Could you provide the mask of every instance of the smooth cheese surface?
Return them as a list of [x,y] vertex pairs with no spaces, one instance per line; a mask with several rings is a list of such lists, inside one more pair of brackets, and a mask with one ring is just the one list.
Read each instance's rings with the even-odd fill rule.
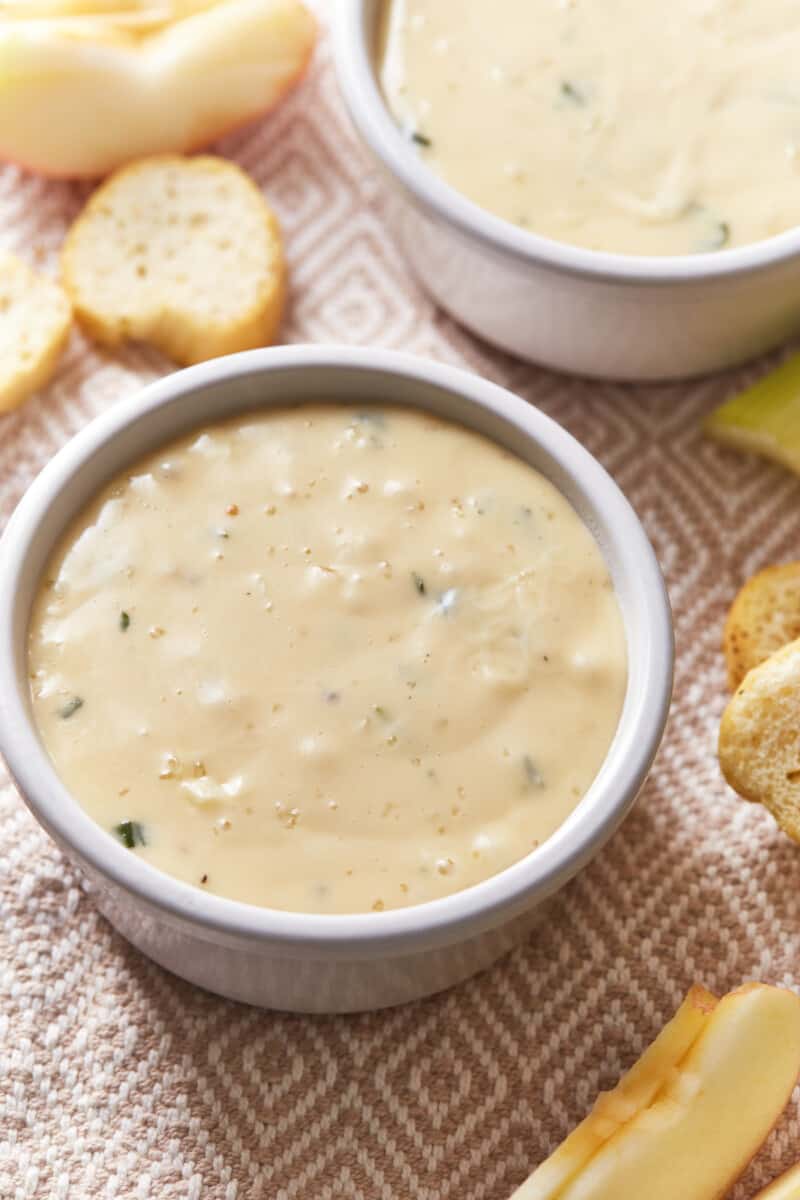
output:
[[607,754],[620,715],[627,679],[625,631],[602,553],[575,512],[548,480],[482,436],[421,413],[388,407],[306,406],[236,418],[174,442],[109,485],[68,530],[44,577],[30,626],[29,661],[35,718],[59,774],[92,818],[171,875],[235,899],[288,910],[325,912],[378,911],[438,898],[487,878],[529,853],[557,828],[585,793]]
[[557,240],[599,250],[654,255],[694,254],[758,241],[800,224],[800,24],[795,0],[603,0],[385,0],[380,76],[391,110],[430,167],[473,201],[511,222]]

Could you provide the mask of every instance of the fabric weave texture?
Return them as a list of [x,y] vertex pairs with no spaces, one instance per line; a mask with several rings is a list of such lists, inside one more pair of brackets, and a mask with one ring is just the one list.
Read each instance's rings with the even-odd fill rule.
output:
[[[666,574],[675,615],[677,659],[675,698],[666,739],[638,806],[603,852],[556,900],[549,923],[503,962],[451,992],[395,1011],[350,1017],[314,1018],[263,1013],[204,994],[143,959],[99,917],[77,874],[31,818],[0,765],[0,1193],[3,1200],[117,1197],[146,1200],[504,1200],[637,1056],[697,979],[720,993],[751,978],[800,987],[800,853],[763,810],[738,801],[721,780],[714,744],[726,693],[720,638],[725,610],[742,580],[763,565],[799,556],[800,482],[779,467],[722,450],[701,436],[701,418],[736,386],[757,377],[765,363],[699,382],[638,388],[564,378],[513,360],[481,344],[436,310],[409,274],[387,230],[387,191],[355,140],[339,100],[324,30],[310,76],[274,115],[217,146],[249,171],[279,213],[287,243],[293,292],[284,340],[378,345],[407,350],[473,369],[533,402],[575,434],[609,469],[642,517]],[[87,420],[171,367],[146,348],[104,354],[75,333],[53,385],[18,411],[0,419],[0,526],[40,468]],[[0,244],[53,273],[64,231],[90,192],[89,185],[47,182],[7,166],[0,169]],[[746,1200],[800,1154],[798,1095],[731,1198]]]

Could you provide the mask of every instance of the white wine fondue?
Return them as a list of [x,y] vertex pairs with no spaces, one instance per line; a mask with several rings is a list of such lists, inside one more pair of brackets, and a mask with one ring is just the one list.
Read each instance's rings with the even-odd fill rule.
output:
[[325,913],[379,911],[435,899],[486,879],[528,854],[558,828],[588,789],[614,737],[627,683],[626,649],[620,610],[599,548],[567,501],[537,472],[489,440],[426,414],[406,409],[320,405],[247,414],[177,440],[110,483],[68,529],[47,570],[30,624],[29,661],[33,705],[40,734],[62,779],[92,818],[133,852],[175,877],[227,897],[279,909]]
[[391,110],[426,162],[447,182],[486,209],[518,225],[560,241],[604,251],[661,255],[692,254],[755,242],[800,224],[800,11],[793,0],[493,0],[386,0],[380,66],[382,84]]

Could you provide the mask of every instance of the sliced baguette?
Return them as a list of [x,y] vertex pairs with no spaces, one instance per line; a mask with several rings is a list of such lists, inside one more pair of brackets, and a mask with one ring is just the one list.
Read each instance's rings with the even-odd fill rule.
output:
[[800,561],[766,568],[747,581],[737,595],[732,605],[724,627],[723,644],[730,689],[734,692],[749,671],[787,643],[800,637]]
[[129,339],[148,342],[182,365],[271,343],[276,338],[285,302],[286,270],[278,222],[256,185],[234,164],[216,157],[159,156],[123,167],[95,192],[67,235],[62,254],[63,282],[81,326],[95,340],[113,347]]
[[727,782],[745,799],[764,804],[789,836],[800,843],[800,638],[779,650],[749,672],[727,705],[721,722],[718,747],[720,765]]
[[30,269],[26,264],[11,254],[0,253],[0,414],[16,407],[49,381],[55,370],[58,359],[68,339],[72,317],[70,304],[63,290],[53,282]]

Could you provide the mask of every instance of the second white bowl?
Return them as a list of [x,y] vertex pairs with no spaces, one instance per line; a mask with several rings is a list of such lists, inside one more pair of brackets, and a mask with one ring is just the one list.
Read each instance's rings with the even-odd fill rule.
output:
[[446,184],[426,165],[392,119],[377,83],[374,58],[379,12],[385,0],[336,0],[333,13],[334,53],[340,85],[354,125],[391,186],[395,232],[418,279],[439,304],[481,337],[520,357],[578,374],[629,380],[653,380],[697,375],[739,363],[782,342],[800,327],[800,227],[745,247],[688,256],[649,257],[600,252],[560,243],[515,226],[486,211]]

